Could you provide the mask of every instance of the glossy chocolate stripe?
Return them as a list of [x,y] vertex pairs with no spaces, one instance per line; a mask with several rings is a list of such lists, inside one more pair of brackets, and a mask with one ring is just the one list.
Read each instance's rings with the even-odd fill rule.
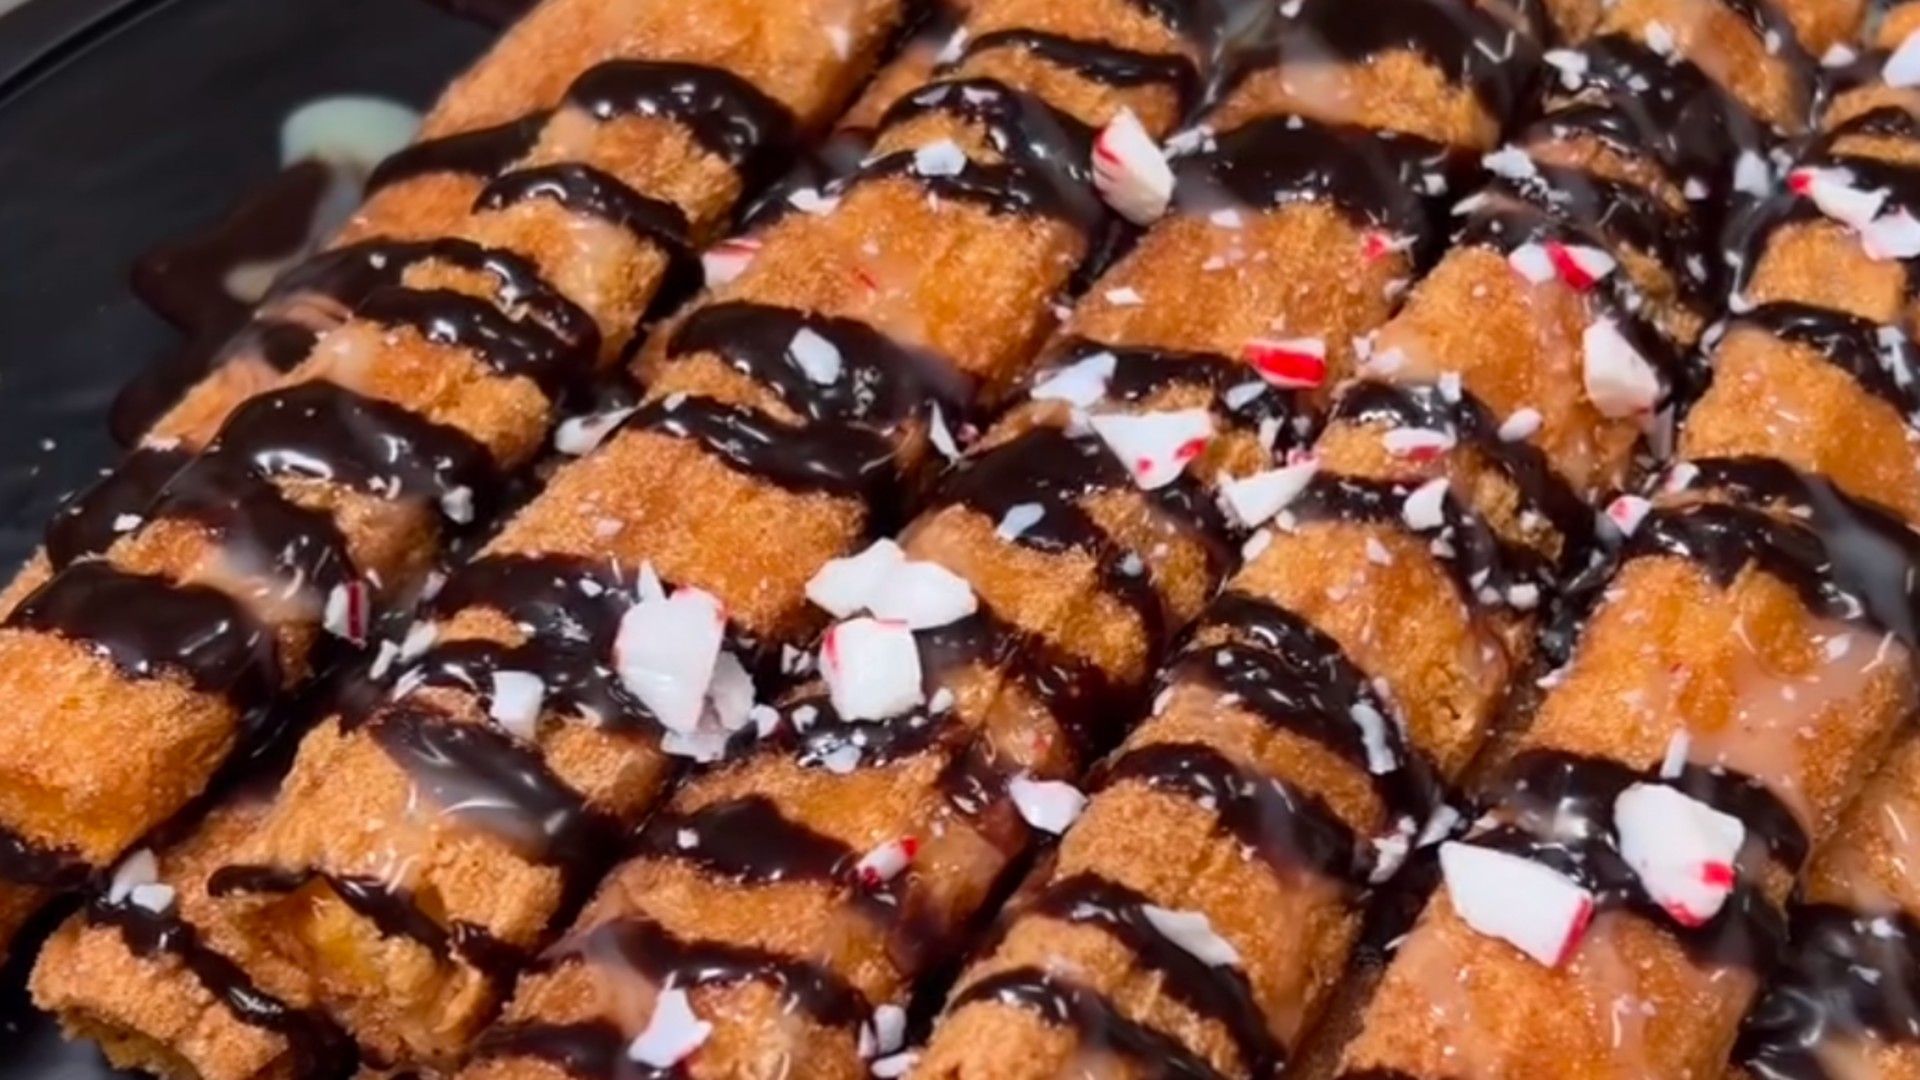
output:
[[1022,967],[999,972],[966,985],[947,1005],[949,1015],[975,1003],[990,1003],[1029,1012],[1048,1025],[1072,1030],[1079,1044],[1092,1050],[1111,1052],[1144,1071],[1144,1075],[1184,1080],[1224,1080],[1223,1074],[1186,1048],[1178,1039],[1124,1016],[1111,1002],[1088,988],[1033,967]]
[[1645,186],[1604,177],[1581,169],[1534,162],[1526,176],[1496,176],[1489,190],[1508,192],[1571,226],[1626,245],[1655,258],[1673,278],[1681,294],[1704,309],[1715,304],[1724,267],[1711,257],[1692,215],[1673,209]]
[[274,636],[236,600],[218,589],[121,571],[102,561],[84,561],[67,568],[29,596],[9,617],[5,625],[59,635],[97,652],[133,679],[154,678],[171,671],[184,676],[195,689],[227,696],[238,708],[247,709],[268,699],[280,686],[280,671]]
[[682,125],[704,149],[732,165],[750,184],[775,163],[775,152],[795,139],[797,122],[790,110],[747,80],[722,68],[676,61],[625,59],[605,62],[584,72],[568,90],[567,100],[604,122],[626,116],[661,117]]
[[194,456],[179,447],[140,447],[125,457],[104,479],[70,499],[49,522],[43,538],[50,565],[57,571],[82,557],[103,554],[124,531],[120,526],[126,520],[141,517],[162,489]]
[[1138,52],[1098,41],[1077,39],[1037,29],[1013,28],[992,31],[969,40],[956,67],[967,59],[998,48],[1020,48],[1089,80],[1110,86],[1129,87],[1163,84],[1174,90],[1182,115],[1190,111],[1198,101],[1200,90],[1199,66],[1183,55]]
[[1750,327],[1806,348],[1853,378],[1863,390],[1892,406],[1909,425],[1920,426],[1920,388],[1915,387],[1915,346],[1896,332],[1890,342],[1882,342],[1879,325],[1847,313],[1790,301],[1770,302],[1740,314],[1731,322],[1734,327]]
[[130,953],[147,960],[170,957],[188,971],[195,981],[242,1023],[274,1033],[286,1041],[289,1060],[284,1066],[293,1078],[322,1078],[348,1075],[354,1065],[357,1050],[351,1037],[319,1009],[295,1007],[262,990],[237,963],[214,949],[173,908],[161,914],[129,903],[114,904],[97,897],[84,911],[88,923],[115,928]]
[[881,433],[849,425],[786,425],[750,408],[709,398],[673,395],[641,407],[625,421],[623,427],[693,441],[737,471],[795,491],[818,492],[880,505],[897,478],[894,444]]
[[1313,431],[1312,409],[1300,391],[1277,388],[1265,382],[1249,364],[1214,352],[1177,350],[1145,345],[1115,344],[1072,335],[1050,350],[1046,364],[1028,382],[1036,385],[1053,372],[1090,357],[1102,355],[1113,357],[1113,371],[1106,384],[1107,399],[1137,405],[1167,390],[1184,385],[1205,386],[1213,392],[1212,410],[1254,430],[1273,423],[1276,451],[1304,445]]
[[444,620],[472,607],[497,611],[542,639],[574,640],[595,653],[610,649],[622,616],[630,605],[635,583],[631,576],[618,572],[608,559],[560,554],[491,554],[476,558],[455,571],[424,606],[427,616]]
[[544,712],[572,711],[586,715],[588,722],[609,730],[660,730],[652,713],[627,690],[604,656],[582,643],[537,634],[519,645],[510,646],[487,640],[458,640],[435,645],[420,655],[408,669],[400,684],[410,691],[417,687],[450,687],[472,694],[490,712],[493,700],[493,676],[500,672],[529,673],[541,679]]
[[523,1058],[540,1060],[579,1080],[613,1080],[617,1077],[650,1080],[674,1074],[632,1062],[626,1053],[632,1039],[608,1020],[587,1020],[568,1023],[550,1023],[534,1021],[500,1022],[489,1028],[474,1046],[473,1058],[477,1061]]
[[1830,1057],[1844,1057],[1847,1048],[1876,1041],[1910,1046],[1920,1041],[1920,925],[1908,913],[1859,911],[1831,904],[1806,904],[1794,909],[1790,918],[1788,951],[1763,997],[1748,1014],[1732,1059],[1760,1080],[1842,1080],[1826,1066]]
[[1271,1033],[1246,974],[1237,964],[1213,964],[1202,960],[1160,931],[1144,912],[1153,900],[1130,887],[1090,872],[1051,881],[1035,898],[1018,909],[1018,917],[1037,916],[1067,923],[1096,926],[1128,948],[1139,967],[1160,976],[1162,991],[1204,1019],[1219,1024],[1235,1043],[1244,1071],[1255,1076],[1275,1075],[1284,1064],[1288,1052]]
[[412,700],[385,705],[363,719],[343,718],[342,732],[364,729],[429,800],[445,813],[506,844],[521,857],[575,874],[610,858],[616,848],[621,827],[551,770],[537,747],[519,741],[487,723],[467,723]]
[[768,884],[792,881],[841,882],[859,856],[842,843],[788,817],[769,798],[752,794],[687,812],[664,810],[651,818],[634,849],[640,854],[692,864],[717,875],[752,884]]
[[488,177],[498,174],[531,150],[548,118],[546,112],[538,112],[490,127],[417,142],[394,153],[380,163],[367,178],[366,189],[369,194],[403,181],[438,173]]
[[524,376],[534,382],[550,399],[558,396],[565,386],[578,378],[585,366],[582,350],[559,339],[551,331],[535,322],[515,320],[486,300],[449,289],[386,288],[369,295],[356,310],[354,317],[389,327],[410,327],[432,343],[468,350],[504,377]]
[[63,890],[77,889],[87,884],[94,873],[77,849],[47,844],[28,837],[0,824],[0,881],[21,885]]
[[1401,50],[1423,56],[1449,80],[1472,91],[1491,116],[1508,116],[1531,85],[1539,66],[1539,46],[1517,27],[1479,6],[1447,0],[1396,0],[1383,4],[1355,5],[1342,0],[1307,0],[1281,24],[1278,52],[1283,61],[1295,63],[1334,62],[1356,65],[1383,54]]

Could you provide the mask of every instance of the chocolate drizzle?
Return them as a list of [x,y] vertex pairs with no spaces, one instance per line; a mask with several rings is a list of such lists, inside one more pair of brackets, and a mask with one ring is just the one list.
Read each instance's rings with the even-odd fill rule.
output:
[[1083,40],[1036,29],[1012,28],[988,32],[970,40],[960,58],[949,67],[957,68],[968,59],[998,48],[1019,48],[1095,82],[1114,87],[1165,85],[1174,90],[1181,114],[1189,113],[1198,102],[1201,89],[1199,68],[1190,58],[1177,54],[1155,54],[1126,49],[1102,42]]
[[1273,1037],[1245,973],[1236,965],[1208,964],[1162,933],[1144,912],[1153,900],[1129,887],[1087,872],[1052,881],[1032,901],[1017,910],[1021,916],[1033,915],[1069,923],[1096,926],[1128,947],[1140,968],[1160,974],[1164,991],[1201,1017],[1221,1025],[1234,1041],[1245,1073],[1255,1076],[1277,1075],[1286,1058],[1286,1049]]
[[848,425],[788,425],[754,409],[711,398],[673,395],[646,404],[626,419],[623,426],[694,441],[738,471],[796,491],[825,493],[872,503],[883,500],[896,477],[894,444],[883,435],[870,429]]
[[44,540],[49,563],[56,571],[81,558],[104,553],[124,530],[121,526],[141,516],[168,481],[193,458],[190,453],[180,448],[141,447],[127,456],[103,480],[76,495],[58,511],[47,527]]
[[[1634,782],[1663,782],[1660,778],[1602,758],[1588,758],[1550,750],[1529,750],[1517,757],[1492,795],[1497,823],[1468,842],[1538,861],[1592,891],[1597,909],[1626,909],[1669,932],[1697,962],[1763,971],[1785,941],[1785,920],[1755,884],[1762,870],[1750,849],[1740,859],[1742,870],[1722,909],[1703,923],[1682,922],[1645,892],[1639,877],[1613,844],[1615,799]],[[1805,855],[1807,840],[1791,813],[1756,781],[1728,772],[1689,766],[1675,782],[1684,790],[1741,819],[1750,836],[1792,868]]]
[[85,909],[88,922],[115,928],[131,953],[144,959],[169,955],[189,971],[195,980],[241,1022],[273,1033],[285,1040],[290,1058],[289,1069],[294,1078],[345,1076],[352,1069],[357,1051],[350,1036],[318,1009],[295,1007],[263,991],[240,966],[207,944],[196,929],[173,911],[155,912],[128,902],[114,903],[98,897]]
[[420,141],[402,149],[386,158],[369,175],[365,189],[371,194],[387,187],[424,176],[443,173],[485,178],[497,175],[530,151],[549,117],[546,112],[538,112],[493,126]]
[[1790,301],[1778,301],[1759,306],[1737,316],[1732,322],[1735,327],[1750,327],[1812,350],[1817,356],[1851,376],[1862,389],[1892,406],[1909,426],[1920,426],[1920,389],[1914,384],[1915,348],[1898,332],[1883,340],[1880,326],[1849,313]]
[[1112,1053],[1147,1071],[1143,1075],[1186,1080],[1225,1080],[1222,1074],[1176,1039],[1126,1017],[1100,995],[1077,984],[1032,966],[1004,970],[966,985],[949,1003],[948,1012],[956,1012],[973,1003],[990,1003],[1031,1012],[1050,1025],[1073,1030],[1078,1045]]
[[622,59],[605,62],[583,73],[568,90],[566,100],[604,122],[628,116],[667,118],[683,126],[706,151],[732,165],[747,186],[756,186],[796,134],[797,121],[789,109],[748,81],[728,71],[704,65],[661,60]]
[[1450,83],[1468,87],[1492,116],[1507,117],[1530,88],[1539,67],[1539,46],[1518,26],[1479,6],[1432,0],[1402,0],[1382,6],[1355,7],[1340,0],[1306,0],[1280,27],[1278,54],[1284,63],[1336,62],[1353,64],[1397,49],[1417,53],[1442,71]]
[[1767,1080],[1838,1080],[1825,1065],[1829,1042],[1846,1045],[1871,1039],[1910,1045],[1920,1041],[1920,927],[1906,912],[1871,913],[1828,904],[1806,904],[1795,909],[1789,924],[1790,945],[1783,964],[1773,973],[1769,989],[1747,1017],[1732,1058],[1755,1076]]

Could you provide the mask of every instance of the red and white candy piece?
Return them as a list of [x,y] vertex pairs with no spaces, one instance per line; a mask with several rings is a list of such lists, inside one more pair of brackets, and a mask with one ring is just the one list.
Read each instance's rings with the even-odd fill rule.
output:
[[1510,265],[1531,283],[1540,284],[1557,279],[1577,291],[1588,291],[1616,268],[1618,262],[1607,252],[1591,245],[1569,244],[1554,239],[1541,242],[1530,242],[1519,245],[1508,256]]
[[1746,835],[1741,821],[1664,784],[1636,783],[1615,798],[1614,819],[1621,853],[1653,900],[1684,926],[1700,926],[1716,915],[1732,891],[1736,879],[1735,860]]
[[1203,453],[1213,434],[1213,421],[1207,410],[1196,408],[1176,411],[1095,415],[1090,422],[1095,432],[1127,467],[1136,485],[1144,490],[1156,490],[1174,482],[1189,464]]
[[370,632],[371,616],[370,588],[365,581],[356,579],[332,587],[326,598],[323,614],[323,624],[328,633],[357,645],[365,644]]
[[1863,247],[1870,258],[1881,261],[1908,259],[1920,256],[1920,222],[1903,207],[1880,215],[1859,230]]
[[1204,963],[1217,967],[1237,964],[1241,960],[1237,950],[1214,930],[1205,914],[1197,911],[1178,910],[1145,903],[1140,912],[1161,936]]
[[1161,150],[1131,110],[1123,108],[1098,135],[1092,151],[1092,168],[1095,187],[1105,202],[1129,221],[1140,226],[1150,224],[1164,215],[1169,205],[1174,185],[1174,176]]
[[706,286],[711,289],[730,283],[742,274],[763,247],[760,240],[748,237],[723,239],[702,253],[701,260]]
[[688,587],[676,590],[670,597],[657,594],[658,585],[623,615],[614,644],[615,667],[625,688],[639,699],[668,730],[691,734],[700,721],[721,649],[724,630],[724,611],[718,599],[703,590]]
[[501,670],[492,672],[489,715],[504,730],[525,741],[535,741],[545,694],[545,684],[538,675],[526,671]]
[[1606,517],[1620,532],[1623,536],[1631,536],[1651,509],[1651,504],[1647,499],[1633,495],[1622,495],[1615,498],[1607,507],[1605,511]]
[[1593,916],[1594,902],[1591,892],[1542,864],[1514,855],[1454,840],[1440,846],[1439,856],[1449,899],[1462,920],[1476,932],[1508,942],[1541,964],[1556,968],[1567,961],[1576,950]]
[[646,1027],[628,1046],[627,1055],[631,1061],[656,1069],[671,1069],[700,1048],[712,1034],[712,1024],[702,1020],[693,1012],[687,993],[679,988],[669,987],[660,991],[656,998],[653,1012]]
[[898,876],[913,860],[919,849],[919,841],[916,837],[907,836],[882,843],[866,853],[855,865],[854,870],[857,879],[862,886],[868,889],[875,889]]
[[829,561],[807,584],[808,599],[843,619],[865,610],[882,619],[904,622],[913,631],[943,626],[975,613],[978,601],[968,581],[938,563],[910,560],[894,541],[882,539],[857,555]]
[[1080,815],[1087,802],[1087,796],[1071,784],[1061,781],[1036,780],[1022,773],[1009,780],[1009,794],[1020,816],[1032,827],[1056,835],[1064,833]]
[[838,618],[848,618],[865,609],[890,575],[907,561],[903,550],[891,539],[881,538],[858,554],[829,560],[807,583],[806,594],[809,600]]
[[819,665],[835,710],[846,720],[879,720],[906,713],[923,701],[921,663],[912,632],[904,622],[861,617],[834,624],[823,637]]
[[1224,482],[1221,490],[1223,502],[1238,521],[1248,527],[1256,527],[1265,523],[1296,498],[1311,481],[1320,466],[1317,457],[1308,456],[1295,463]]
[[1648,415],[1658,401],[1661,388],[1658,375],[1653,367],[1626,338],[1611,319],[1599,318],[1583,332],[1583,382],[1589,399],[1602,415],[1615,419]]
[[1319,338],[1305,337],[1282,339],[1257,338],[1247,342],[1242,351],[1244,359],[1269,383],[1287,389],[1311,389],[1324,385],[1328,372],[1325,341]]
[[1884,204],[1887,194],[1883,189],[1868,190],[1855,186],[1853,173],[1843,168],[1808,166],[1793,169],[1787,176],[1787,185],[1792,192],[1812,200],[1824,215],[1858,229],[1866,227],[1878,215]]
[[1428,462],[1439,458],[1455,445],[1455,438],[1451,433],[1435,429],[1419,427],[1397,427],[1384,432],[1382,436],[1382,444],[1390,454],[1417,462]]

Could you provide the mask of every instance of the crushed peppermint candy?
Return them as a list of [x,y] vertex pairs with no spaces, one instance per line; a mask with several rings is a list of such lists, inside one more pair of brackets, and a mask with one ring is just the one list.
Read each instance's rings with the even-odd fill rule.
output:
[[929,406],[929,439],[938,453],[949,462],[957,461],[961,455],[959,446],[945,420],[944,413],[938,403],[934,403]]
[[328,633],[356,645],[365,645],[371,628],[370,589],[365,581],[355,580],[333,586],[327,595],[323,613],[323,625]]
[[882,619],[904,622],[913,631],[944,626],[975,613],[978,601],[967,579],[936,563],[911,559],[891,540],[881,539],[857,555],[831,560],[807,583],[808,598],[840,619],[866,611]]
[[162,883],[147,883],[134,886],[127,895],[127,902],[156,915],[165,913],[172,908],[176,896],[175,889],[170,885]]
[[1136,485],[1144,490],[1158,490],[1176,481],[1187,466],[1204,452],[1213,435],[1213,420],[1206,409],[1194,408],[1185,410],[1131,414],[1122,413],[1097,415],[1090,419],[1094,431],[1127,468]]
[[[667,729],[685,734],[693,732],[699,724],[720,655],[725,626],[724,611],[717,597],[698,588],[684,587],[664,596],[656,577],[651,589],[642,588],[640,601],[623,613],[614,644],[615,667],[623,684]],[[643,583],[651,570],[647,566],[642,572]]]
[[922,177],[941,177],[958,175],[966,168],[968,158],[958,145],[950,139],[944,139],[915,149],[913,157],[913,171]]
[[878,845],[860,858],[853,869],[860,884],[867,889],[875,889],[898,876],[913,860],[919,849],[919,842],[917,838],[909,836],[888,841]]
[[584,456],[595,449],[636,410],[630,406],[581,416],[571,417],[561,423],[555,431],[554,446],[559,452],[572,456]]
[[895,1080],[906,1075],[918,1062],[919,1054],[913,1051],[903,1051],[873,1061],[870,1066],[871,1075],[878,1080]]
[[543,680],[533,672],[501,670],[492,672],[489,716],[510,734],[528,742],[535,741],[546,689]]
[[1151,904],[1143,904],[1140,911],[1149,924],[1165,939],[1209,966],[1219,967],[1239,964],[1240,957],[1236,949],[1213,929],[1207,916],[1203,912],[1171,909]]
[[1605,511],[1605,516],[1619,531],[1622,536],[1631,536],[1652,508],[1650,501],[1642,497],[1624,493],[1610,502]]
[[1382,436],[1382,444],[1389,454],[1419,462],[1433,461],[1455,446],[1455,438],[1450,432],[1420,427],[1397,427],[1384,432]]
[[848,618],[866,609],[870,601],[890,575],[907,561],[904,551],[892,539],[882,538],[855,555],[830,559],[805,585],[808,599],[837,618]]
[[689,998],[685,990],[669,986],[661,990],[656,998],[652,1015],[646,1027],[628,1046],[627,1055],[630,1061],[656,1069],[671,1069],[700,1048],[712,1034],[713,1026],[693,1012]]
[[1080,408],[1089,407],[1103,398],[1117,365],[1117,357],[1110,351],[1100,351],[1050,372],[1032,387],[1031,397],[1037,400],[1059,400]]
[[1614,804],[1614,820],[1621,854],[1654,901],[1684,926],[1697,927],[1714,918],[1730,895],[1736,882],[1735,860],[1745,839],[1745,828],[1740,820],[1663,784],[1637,783],[1620,793]]
[[744,272],[761,249],[761,241],[748,237],[736,237],[722,240],[705,250],[700,257],[706,286],[710,289],[718,288],[735,280]]
[[795,334],[787,349],[787,355],[809,380],[820,385],[830,385],[839,380],[843,365],[840,350],[832,343],[810,328],[802,327]]
[[107,899],[110,904],[119,904],[125,902],[135,888],[158,882],[158,862],[151,849],[141,848],[126,856],[115,868],[109,884]]
[[1546,252],[1560,278],[1577,291],[1585,292],[1591,289],[1617,267],[1617,261],[1607,252],[1595,246],[1548,241],[1545,245]]
[[1026,502],[1009,507],[995,527],[996,535],[1004,540],[1012,541],[1016,540],[1045,517],[1045,509],[1042,503],[1035,502]]
[[1402,517],[1408,527],[1417,532],[1424,532],[1439,528],[1445,524],[1444,502],[1450,487],[1446,478],[1442,477],[1427,481],[1408,495],[1402,506]]
[[1320,387],[1325,383],[1328,372],[1325,341],[1320,338],[1305,337],[1282,339],[1252,339],[1242,349],[1243,358],[1266,380],[1276,386],[1291,389],[1308,389]]
[[1308,456],[1292,464],[1225,481],[1221,486],[1222,500],[1234,517],[1244,526],[1256,527],[1266,522],[1295,499],[1308,486],[1320,465],[1316,457]]
[[1589,891],[1543,864],[1519,856],[1466,843],[1450,841],[1440,845],[1439,856],[1449,899],[1462,920],[1476,932],[1508,942],[1536,961],[1549,967],[1558,967],[1570,959],[1584,935],[1594,912],[1594,898]]
[[918,650],[911,629],[903,622],[861,617],[834,624],[823,637],[818,664],[836,711],[846,720],[881,720],[908,712],[923,701],[922,672]]
[[1012,778],[1008,785],[1009,794],[1023,820],[1036,829],[1056,835],[1064,833],[1081,814],[1087,802],[1087,796],[1071,784],[1061,781],[1036,780],[1023,773]]
[[1835,167],[1800,166],[1787,174],[1787,186],[1793,193],[1812,200],[1821,212],[1828,217],[1857,229],[1864,228],[1879,214],[1885,203],[1887,192],[1881,189],[1867,190],[1855,186],[1853,174],[1847,169]]
[[1539,431],[1543,423],[1542,413],[1531,407],[1523,407],[1510,414],[1500,425],[1496,434],[1502,442],[1517,442],[1526,440]]
[[1174,175],[1161,150],[1132,111],[1124,108],[1101,130],[1091,153],[1094,185],[1103,200],[1124,218],[1137,225],[1148,225],[1162,217],[1169,206],[1174,185]]
[[1624,335],[1611,319],[1601,318],[1591,323],[1583,333],[1583,382],[1588,398],[1603,416],[1616,419],[1650,414],[1660,398],[1661,384],[1657,372]]

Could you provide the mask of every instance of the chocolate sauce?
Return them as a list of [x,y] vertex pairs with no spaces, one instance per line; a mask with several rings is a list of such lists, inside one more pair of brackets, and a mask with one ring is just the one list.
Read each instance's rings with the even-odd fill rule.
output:
[[634,1062],[627,1054],[632,1039],[609,1020],[589,1020],[566,1023],[531,1021],[507,1021],[493,1024],[476,1043],[473,1058],[478,1061],[520,1057],[544,1061],[577,1080],[662,1080],[675,1074],[669,1070],[660,1070]]
[[1721,811],[1739,817],[1759,846],[1741,855],[1739,877],[1723,908],[1703,924],[1682,923],[1647,893],[1639,877],[1614,844],[1614,801],[1631,784],[1663,782],[1657,773],[1645,773],[1606,759],[1582,757],[1553,750],[1528,750],[1517,756],[1492,794],[1499,824],[1472,837],[1469,842],[1535,860],[1574,880],[1593,893],[1597,909],[1626,909],[1664,929],[1699,963],[1764,971],[1784,942],[1786,926],[1780,912],[1760,892],[1756,883],[1764,868],[1754,856],[1760,849],[1776,854],[1791,869],[1805,855],[1807,839],[1789,810],[1752,778],[1689,765],[1676,783]]
[[755,885],[795,881],[844,883],[859,856],[845,844],[790,819],[770,799],[756,794],[708,805],[690,812],[663,811],[651,818],[639,841],[636,853],[694,864],[714,874]]
[[1174,161],[1176,206],[1184,213],[1205,214],[1222,207],[1246,206],[1261,210],[1298,201],[1322,202],[1339,208],[1361,222],[1419,239],[1431,235],[1431,199],[1444,194],[1462,167],[1458,150],[1415,136],[1347,125],[1328,124],[1296,117],[1262,117],[1215,137],[1211,149]]
[[534,382],[550,398],[557,398],[569,386],[583,380],[591,372],[593,353],[578,340],[569,341],[537,322],[510,317],[491,301],[446,288],[419,289],[395,287],[376,290],[361,303],[354,317],[388,327],[409,327],[432,343],[468,350],[502,376],[524,377]]
[[1747,1016],[1732,1059],[1761,1080],[1839,1080],[1824,1064],[1829,1042],[1847,1046],[1872,1040],[1898,1044],[1920,1043],[1920,925],[1904,912],[1872,913],[1826,904],[1806,904],[1795,909],[1789,922],[1790,945],[1783,963],[1773,974],[1767,992]]
[[10,883],[65,891],[76,889],[88,884],[93,875],[93,869],[77,849],[57,847],[35,840],[4,826],[0,826],[0,880]]
[[58,511],[47,527],[44,540],[49,563],[57,572],[82,557],[103,554],[123,532],[122,525],[141,516],[170,479],[193,458],[190,452],[177,448],[141,447],[126,457],[97,484],[77,494]]
[[1736,316],[1733,327],[1748,326],[1806,348],[1852,377],[1862,389],[1891,405],[1909,426],[1920,426],[1920,388],[1915,387],[1916,351],[1912,343],[1897,334],[1890,344],[1881,341],[1877,323],[1837,310],[1789,301],[1770,302]]
[[824,493],[868,502],[883,501],[897,478],[894,443],[878,432],[850,425],[786,425],[752,408],[711,398],[674,395],[644,405],[624,421],[624,428],[650,431],[697,442],[733,469],[795,491]]
[[1277,53],[1282,62],[1297,64],[1328,63],[1358,64],[1369,58],[1396,50],[1416,53],[1441,70],[1450,83],[1467,87],[1493,117],[1508,117],[1531,86],[1539,67],[1539,47],[1520,27],[1477,5],[1450,3],[1440,0],[1399,0],[1390,4],[1357,6],[1338,0],[1306,0],[1281,25]]
[[611,174],[584,163],[566,162],[516,170],[493,180],[475,200],[475,211],[494,211],[533,199],[549,199],[574,214],[599,218],[628,232],[640,242],[658,248],[667,257],[667,271],[650,308],[657,313],[693,295],[704,278],[691,236],[691,226],[683,209],[675,203],[643,194]]
[[173,910],[155,912],[128,902],[116,904],[98,897],[85,909],[88,922],[116,929],[129,951],[146,960],[168,955],[189,971],[194,980],[241,1022],[279,1036],[287,1043],[289,1073],[297,1079],[346,1076],[353,1069],[357,1051],[351,1037],[319,1009],[295,1007],[262,990],[239,965],[207,944],[196,929]]
[[1406,386],[1368,380],[1347,387],[1333,408],[1328,421],[1361,424],[1384,421],[1393,426],[1447,431],[1468,444],[1514,486],[1526,508],[1541,514],[1563,540],[1556,566],[1562,574],[1584,567],[1597,542],[1593,510],[1554,469],[1543,451],[1525,440],[1506,440],[1499,436],[1499,421],[1491,410],[1464,389],[1452,397],[1433,386]]
[[747,80],[717,67],[663,60],[618,59],[599,64],[578,77],[567,92],[567,101],[604,122],[628,116],[659,117],[682,125],[699,145],[734,168],[749,188],[757,185],[796,136],[797,121],[791,111]]
[[1675,209],[1646,188],[1626,181],[1609,179],[1581,169],[1534,162],[1531,171],[1520,177],[1496,176],[1488,190],[1507,193],[1526,202],[1580,232],[1623,243],[1656,259],[1672,276],[1681,295],[1703,311],[1716,306],[1726,267],[1708,253],[1706,241],[1691,214]]
[[1219,830],[1233,837],[1281,876],[1290,877],[1305,869],[1357,889],[1367,881],[1371,860],[1350,827],[1324,802],[1311,794],[1280,784],[1231,760],[1211,746],[1195,743],[1152,743],[1128,749],[1096,773],[1101,787],[1132,780],[1162,791],[1175,792],[1211,808]]
[[103,656],[132,678],[152,678],[169,671],[184,676],[197,691],[225,695],[244,711],[269,699],[281,682],[275,639],[238,601],[217,589],[124,572],[98,560],[73,564],[28,596],[8,618],[5,625],[58,635],[78,642]]
[[[1245,363],[1214,352],[1177,350],[1145,345],[1112,344],[1071,335],[1049,350],[1046,362],[1029,381],[1029,389],[1062,368],[1097,355],[1112,356],[1113,370],[1107,381],[1105,396],[1110,401],[1138,405],[1178,386],[1196,385],[1210,389],[1214,397],[1209,409],[1255,431],[1272,423],[1276,441],[1273,450],[1283,451],[1308,444],[1314,431],[1313,408],[1301,392],[1270,386]],[[1224,564],[1227,553],[1224,548],[1214,553]]]
[[998,48],[1018,48],[1094,82],[1115,87],[1166,86],[1174,90],[1180,113],[1185,116],[1197,105],[1201,91],[1199,66],[1186,55],[1145,53],[1095,41],[1084,40],[1031,28],[1012,28],[989,32],[969,40],[962,55],[950,67],[961,67],[966,60]]
[[387,187],[424,176],[445,173],[484,178],[495,176],[526,155],[533,147],[548,118],[546,112],[538,112],[497,125],[419,141],[390,155],[370,173],[366,183],[366,191],[371,195]]
[[219,869],[207,880],[207,893],[214,897],[291,894],[316,883],[326,886],[338,900],[373,925],[382,935],[413,941],[440,958],[457,958],[504,986],[526,960],[523,950],[496,937],[477,924],[456,920],[447,926],[428,914],[410,891],[376,878],[353,875],[338,875],[314,869],[291,870],[268,866],[231,865]]
[[1179,1040],[1128,1018],[1100,995],[1067,979],[1033,967],[1021,967],[999,972],[969,984],[950,1001],[947,1012],[954,1013],[973,1003],[987,1002],[1032,1013],[1049,1025],[1072,1029],[1079,1045],[1095,1051],[1105,1051],[1130,1062],[1148,1076],[1187,1080],[1224,1080],[1224,1075],[1186,1048]]
[[429,801],[442,811],[512,848],[521,858],[574,873],[607,861],[615,850],[621,827],[553,772],[536,748],[516,740],[489,723],[464,723],[429,706],[410,700],[387,705],[365,718],[346,718],[342,723],[343,732],[364,728]]
[[1031,915],[1074,924],[1096,926],[1126,946],[1140,969],[1159,974],[1163,991],[1202,1018],[1216,1022],[1228,1032],[1239,1053],[1242,1071],[1253,1076],[1276,1076],[1286,1060],[1286,1050],[1273,1035],[1245,973],[1236,965],[1207,963],[1162,933],[1144,912],[1153,900],[1133,889],[1089,872],[1051,881],[1034,900],[1018,909],[1021,916]]

